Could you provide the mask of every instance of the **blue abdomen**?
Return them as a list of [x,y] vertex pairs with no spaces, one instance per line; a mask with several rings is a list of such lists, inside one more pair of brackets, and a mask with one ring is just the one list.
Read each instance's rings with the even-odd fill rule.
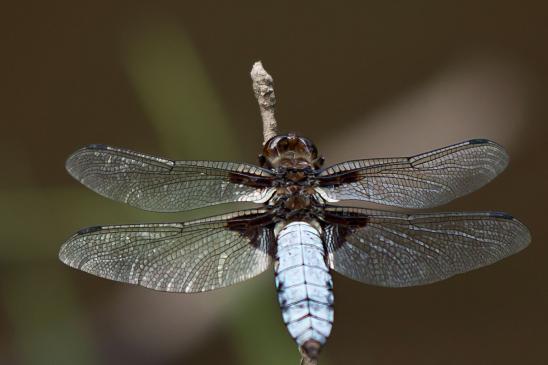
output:
[[292,222],[283,228],[278,235],[278,245],[276,257],[276,285],[283,318],[289,332],[298,344],[310,357],[315,358],[320,349],[325,343],[331,331],[334,313],[333,306],[332,280],[325,259],[325,251],[318,231],[307,222]]

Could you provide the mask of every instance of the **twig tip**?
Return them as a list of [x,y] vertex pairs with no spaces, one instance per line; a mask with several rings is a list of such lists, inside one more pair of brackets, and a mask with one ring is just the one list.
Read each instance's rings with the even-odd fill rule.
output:
[[256,61],[253,65],[252,69],[250,73],[253,83],[253,90],[259,105],[261,114],[263,121],[263,143],[264,143],[277,134],[277,123],[274,114],[274,108],[276,101],[273,85],[273,78],[266,71],[263,66],[261,61]]

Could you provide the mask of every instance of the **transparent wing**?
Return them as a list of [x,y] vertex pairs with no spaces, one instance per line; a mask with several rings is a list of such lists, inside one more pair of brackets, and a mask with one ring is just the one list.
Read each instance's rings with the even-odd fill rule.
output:
[[508,155],[500,145],[484,139],[475,139],[411,157],[361,160],[350,161],[334,165],[321,172],[318,177],[321,191],[328,200],[361,200],[407,208],[425,208],[438,206],[478,189],[496,177],[508,165]]
[[70,174],[87,187],[104,196],[142,209],[163,212],[181,211],[229,202],[262,202],[268,199],[273,191],[271,187],[273,176],[269,171],[249,164],[224,162],[200,161],[173,161],[112,147],[101,145],[92,145],[79,150],[69,157],[66,163],[66,167]]
[[184,223],[145,224],[91,227],[80,231],[66,241],[59,252],[60,260],[71,267],[105,278],[126,283],[135,284],[161,291],[190,293],[207,291],[231,285],[256,276],[268,268],[271,260],[269,253],[274,241],[272,229],[262,224],[269,216],[265,211],[249,210],[232,214]]
[[327,224],[324,230],[329,253],[329,263],[332,269],[353,279],[369,284],[392,287],[401,287],[428,284],[471,270],[488,265],[522,250],[529,244],[531,237],[527,228],[516,219],[504,213],[490,212],[462,213],[438,213],[409,215],[383,211],[354,208],[328,208],[325,213]]

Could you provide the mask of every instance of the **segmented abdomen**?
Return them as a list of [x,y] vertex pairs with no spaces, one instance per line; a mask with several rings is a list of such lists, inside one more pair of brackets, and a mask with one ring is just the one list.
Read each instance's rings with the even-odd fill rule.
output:
[[332,280],[325,259],[325,251],[318,231],[307,222],[292,222],[283,228],[280,232],[277,239],[278,243],[276,258],[276,285],[278,292],[278,297],[284,321],[291,335],[302,349],[312,358],[316,357],[319,350],[325,343],[331,331],[334,313],[333,306]]

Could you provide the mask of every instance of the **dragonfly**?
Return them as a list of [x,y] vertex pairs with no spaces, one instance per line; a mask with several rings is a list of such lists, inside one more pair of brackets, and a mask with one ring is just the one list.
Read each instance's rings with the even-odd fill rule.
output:
[[226,287],[254,277],[267,270],[273,262],[277,295],[284,323],[301,352],[315,360],[330,334],[334,320],[332,271],[366,284],[388,287],[405,287],[428,284],[488,265],[524,249],[532,238],[525,225],[507,213],[487,211],[478,212],[407,213],[336,205],[339,200],[355,200],[411,209],[436,207],[479,189],[503,171],[508,163],[508,155],[501,145],[485,139],[473,139],[410,157],[352,160],[323,168],[324,160],[311,140],[292,133],[273,137],[264,144],[258,165],[216,161],[176,161],[103,145],[91,145],[74,152],[66,162],[67,171],[85,186],[106,197],[141,209],[159,212],[183,211],[230,202],[253,202],[258,206],[232,213],[184,222],[95,226],[80,230],[62,245],[59,255],[61,261],[72,267],[100,277],[166,292],[195,293]]

